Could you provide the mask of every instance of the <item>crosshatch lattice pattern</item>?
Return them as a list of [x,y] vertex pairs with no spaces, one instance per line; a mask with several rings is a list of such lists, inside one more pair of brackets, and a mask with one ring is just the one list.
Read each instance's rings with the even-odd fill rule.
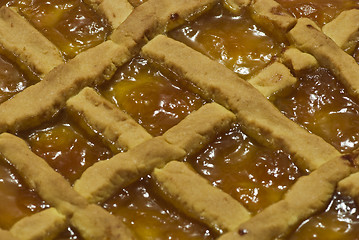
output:
[[[121,0],[85,1],[89,9],[103,16],[113,30],[107,39],[85,49],[78,48],[68,55],[26,19],[26,11],[21,11],[21,7],[12,8],[4,6],[0,9],[0,41],[3,51],[13,53],[15,61],[30,69],[36,82],[0,104],[0,146],[1,160],[10,163],[27,184],[50,207],[19,220],[7,230],[0,230],[0,239],[42,239],[55,238],[69,226],[77,232],[80,239],[134,239],[138,237],[121,219],[111,214],[102,206],[113,194],[141,178],[150,175],[171,205],[217,234],[219,239],[271,239],[282,238],[309,217],[326,207],[336,191],[343,192],[357,201],[359,197],[359,186],[356,173],[357,155],[356,150],[343,154],[320,137],[291,121],[272,104],[277,93],[296,83],[302,70],[321,66],[329,69],[354,98],[358,97],[359,66],[351,55],[357,44],[359,9],[347,10],[322,27],[307,18],[294,18],[275,0],[230,0],[220,3],[236,14],[248,13],[254,22],[289,46],[285,51],[263,65],[263,69],[246,81],[230,69],[186,45],[166,36],[167,32],[198,17],[209,9],[219,4],[217,0],[150,0],[144,3]],[[259,143],[273,149],[284,149],[305,175],[298,178],[282,198],[257,213],[252,212],[230,195],[212,184],[182,160],[190,158],[235,124]],[[129,115],[99,94],[98,87],[112,78],[118,68],[139,56],[147,61],[154,62],[181,79],[203,99],[202,104],[177,124],[155,137],[150,134]],[[98,161],[89,166],[78,179],[69,180],[57,172],[43,159],[31,151],[28,145],[17,134],[50,121],[65,111],[78,117],[78,124],[111,146],[112,153],[108,153],[108,160]]]

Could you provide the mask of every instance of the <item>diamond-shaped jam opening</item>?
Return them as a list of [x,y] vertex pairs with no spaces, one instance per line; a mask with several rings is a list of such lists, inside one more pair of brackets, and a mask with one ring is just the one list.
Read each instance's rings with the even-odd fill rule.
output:
[[167,34],[176,40],[180,41],[215,60],[223,64],[244,78],[247,79],[270,63],[282,51],[284,44],[277,41],[262,30],[250,17],[248,12],[244,11],[239,14],[235,14],[224,8],[222,5],[218,4],[198,18],[192,22],[182,25],[178,28],[171,31]]
[[351,9],[358,8],[359,6],[359,2],[355,0],[311,0],[275,0],[279,3],[292,14],[297,18],[303,17],[307,17],[311,19],[315,22],[321,27],[332,20],[343,11]]
[[0,104],[23,90],[27,87],[32,84],[32,82],[28,80],[19,67],[17,67],[15,63],[14,65],[6,56],[0,54]]
[[28,19],[32,25],[38,29],[43,34],[62,51],[66,58],[72,58],[79,53],[97,45],[106,40],[107,36],[111,33],[112,29],[105,19],[97,12],[80,0],[55,0],[51,1],[41,0],[26,0],[22,1],[12,0],[6,0],[0,4],[0,6],[4,5],[18,8],[20,13]]
[[199,173],[211,182],[215,186],[226,192],[245,206],[251,212],[256,213],[262,210],[268,206],[282,199],[283,195],[304,172],[300,171],[292,161],[291,155],[282,150],[275,150],[264,147],[246,135],[240,130],[240,126],[237,124],[228,131],[220,135],[197,155],[191,156],[187,160],[194,168]]
[[167,130],[181,121],[181,120],[204,104],[205,102],[200,96],[188,90],[188,86],[184,86],[183,80],[176,75],[165,68],[153,62],[140,58],[136,58],[119,69],[111,81],[100,87],[100,90],[103,96],[117,105],[121,109],[125,111],[151,134],[154,136],[162,135]]
[[308,129],[310,131],[320,136],[335,147],[340,151],[346,153],[350,152],[359,146],[359,104],[358,100],[350,96],[348,92],[344,88],[343,84],[339,83],[335,77],[326,68],[318,68],[318,69],[306,71],[298,74],[298,82],[286,95],[284,92],[282,97],[278,97],[275,104],[286,116]]
[[28,188],[26,183],[22,178],[17,172],[15,168],[9,164],[0,156],[0,197],[1,201],[0,208],[0,228],[5,229],[10,229],[14,223],[23,218],[29,216],[42,210],[49,207],[38,195],[36,192]]
[[183,214],[162,198],[161,191],[152,178],[147,176],[125,188],[121,190],[103,204],[103,207],[113,214],[123,219],[126,225],[131,228],[139,239],[178,239],[205,240],[214,239],[218,236],[207,227],[188,217]]
[[99,137],[90,135],[76,124],[76,122],[64,112],[62,117],[44,125],[35,130],[28,131],[25,133],[21,133],[21,137],[27,141],[34,153],[47,161],[49,165],[66,178],[71,184],[80,177],[85,170],[96,162],[112,157],[112,152],[107,147],[106,148]]
[[329,240],[333,239],[348,240],[357,239],[359,235],[359,214],[357,206],[353,199],[340,193],[335,193],[333,197],[328,205],[326,209],[314,215],[302,223],[287,239],[289,240],[312,239],[325,239]]

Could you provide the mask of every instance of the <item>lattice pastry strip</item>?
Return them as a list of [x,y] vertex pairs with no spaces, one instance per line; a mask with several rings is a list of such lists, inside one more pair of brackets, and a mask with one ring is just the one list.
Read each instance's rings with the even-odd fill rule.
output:
[[[212,186],[203,178],[186,167],[181,163],[173,161],[166,165],[163,169],[157,169],[153,173],[157,182],[162,186],[161,188],[171,195],[176,195],[174,202],[179,201],[186,206],[181,207],[177,204],[174,204],[191,216],[209,225],[210,227],[222,229],[226,231],[234,229],[240,223],[249,218],[249,212],[239,203],[229,195]],[[200,146],[208,142],[214,135],[212,122],[204,121],[204,119],[215,116],[221,115],[222,117],[226,115],[232,116],[232,121],[235,117],[214,104],[207,104],[195,114],[191,114],[188,118],[179,124],[183,128],[174,127],[166,132],[163,136],[169,142],[186,150],[187,154],[197,151],[200,147],[193,146]],[[102,98],[91,89],[84,89],[82,92],[68,101],[73,108],[72,110],[78,110],[83,112],[82,106],[95,106],[108,105],[102,110],[101,116],[118,116],[120,113],[113,109],[112,105]],[[95,121],[88,121],[90,126],[96,128],[98,121],[90,116],[99,111],[86,111],[87,118]],[[94,168],[99,173],[106,172],[107,175],[109,171],[104,171],[100,163],[94,165],[92,170],[88,170],[87,174],[93,177]],[[148,141],[133,151],[140,151],[137,149],[143,149],[145,144],[150,146],[152,150],[155,146]],[[82,184],[82,177],[77,184],[92,186],[95,184],[85,180]],[[120,142],[126,142],[133,137],[125,135],[125,138],[120,138]],[[124,161],[116,160],[121,162],[121,169],[124,165]],[[105,164],[114,168],[116,164]],[[138,124],[137,126],[138,130],[144,130]],[[116,184],[124,187],[128,184]],[[140,137],[139,140],[145,142],[145,139]],[[172,184],[183,186],[178,188]],[[198,193],[196,198],[192,193]],[[96,198],[93,202],[102,200]],[[139,177],[144,174],[138,172]],[[131,162],[131,157],[126,160]],[[229,125],[226,122],[223,127]],[[198,132],[193,135],[193,131]],[[110,176],[110,180],[115,178]],[[78,190],[82,193],[82,188]],[[127,121],[130,117],[126,116]],[[213,128],[217,131],[218,127]],[[190,189],[186,186],[192,186]],[[217,120],[213,122],[221,122]],[[179,170],[174,172],[175,169]],[[162,143],[161,147],[164,147]]]
[[61,54],[57,47],[39,32],[29,23],[22,17],[12,9],[4,6],[0,10],[0,43],[4,48],[18,56],[22,62],[29,66],[42,77],[49,72],[55,67],[63,63],[63,59]]
[[[111,215],[102,208],[96,205],[89,205],[83,197],[73,190],[69,183],[59,174],[52,169],[43,159],[32,153],[25,142],[13,135],[6,133],[0,134],[0,151],[3,156],[11,162],[24,178],[30,186],[36,190],[42,198],[53,206],[61,213],[70,218],[73,225],[77,227],[81,234],[89,239],[99,239],[103,237],[110,239],[117,239],[120,237],[126,239],[132,239],[132,234],[122,222],[122,221]],[[88,222],[89,215],[94,219],[98,219],[98,221]],[[10,144],[17,151],[9,151]],[[47,230],[59,231],[55,228],[49,229]],[[96,228],[96,234],[93,233],[93,228]],[[76,218],[73,221],[72,216]],[[37,217],[33,215],[33,219]],[[42,219],[41,215],[39,218]]]
[[307,176],[299,178],[282,200],[270,206],[244,223],[235,231],[222,235],[219,240],[236,239],[274,239],[292,230],[291,228],[297,225],[309,217],[314,213],[324,208],[328,203],[336,189],[337,182],[346,177],[353,171],[352,164],[343,157],[335,157],[322,165],[316,170]]
[[133,8],[131,4],[126,0],[85,0],[86,3],[90,5],[95,9],[97,9],[104,14],[111,24],[114,30],[115,29],[128,17],[128,16],[133,10]]
[[[295,154],[299,166],[306,167],[313,170],[334,156],[338,156],[339,152],[319,137],[309,133],[288,119],[283,115],[255,89],[248,83],[238,77],[237,75],[218,63],[212,61],[203,55],[189,48],[183,44],[170,39],[164,36],[158,36],[142,48],[142,54],[163,63],[167,66],[191,81],[204,90],[207,98],[211,98],[230,109],[235,113],[240,122],[245,128],[248,134],[262,142],[269,141],[269,144],[276,143],[276,146],[283,146],[291,152]],[[191,62],[187,61],[190,55]],[[251,101],[254,97],[256,101]],[[198,69],[202,69],[199,73]]]

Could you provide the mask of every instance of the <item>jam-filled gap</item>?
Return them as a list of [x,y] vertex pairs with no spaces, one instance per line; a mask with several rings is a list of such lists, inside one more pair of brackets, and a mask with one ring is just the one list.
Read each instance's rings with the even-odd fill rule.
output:
[[107,99],[116,105],[122,110],[127,113],[150,133],[154,136],[161,135],[170,128],[177,124],[188,115],[202,106],[206,101],[197,94],[193,92],[190,86],[185,84],[183,79],[169,70],[152,61],[144,59],[140,57],[136,57],[128,63],[119,68],[113,78],[98,88],[99,92]]
[[345,88],[332,74],[328,69],[319,67],[315,69],[305,70],[296,74],[298,81],[290,90],[278,94],[274,103],[282,113],[308,130],[321,137],[326,141],[331,144],[342,153],[348,153],[359,147],[359,100],[351,96]]
[[295,182],[299,177],[308,173],[306,170],[300,170],[293,162],[293,156],[280,149],[270,149],[263,146],[242,132],[240,124],[236,123],[230,130],[219,135],[216,139],[203,149],[200,153],[190,156],[186,159],[198,173],[211,182],[213,186],[218,187],[230,195],[241,203],[252,213],[257,213],[272,204],[282,199],[283,195]]
[[113,156],[113,152],[109,148],[105,146],[100,137],[94,133],[92,134],[84,129],[76,119],[76,116],[69,114],[66,109],[63,109],[57,116],[50,121],[43,124],[35,129],[20,132],[16,134],[23,139],[29,144],[32,151],[37,155],[46,160],[48,164],[67,179],[72,185],[88,167],[101,160],[108,159]]
[[49,207],[40,197],[33,189],[30,189],[24,179],[18,174],[16,169],[6,160],[0,155],[0,197],[1,201],[0,208],[0,228],[8,230],[18,221],[25,217],[39,212]]
[[81,0],[57,0],[53,1],[39,0],[27,0],[23,1],[11,0],[7,0],[1,3],[0,6],[14,7],[18,9],[19,13],[25,17],[31,24],[60,49],[65,59],[70,59],[74,57],[78,54],[105,41],[112,31],[112,28],[105,17],[100,13],[92,8]]
[[235,72],[241,77],[248,79],[269,64],[274,61],[282,51],[286,44],[277,40],[270,34],[267,33],[251,19],[250,12],[246,9],[237,14],[231,12],[219,3],[196,19],[168,32],[168,36],[174,39],[182,42],[196,50],[219,62]]
[[352,198],[340,192],[335,192],[328,203],[327,207],[304,221],[289,234],[281,239],[293,240],[306,239],[334,239],[349,240],[358,239],[359,233],[359,213],[357,205]]

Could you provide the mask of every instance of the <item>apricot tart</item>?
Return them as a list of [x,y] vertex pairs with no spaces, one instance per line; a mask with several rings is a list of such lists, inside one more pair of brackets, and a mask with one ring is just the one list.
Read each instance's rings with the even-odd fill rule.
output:
[[4,0],[0,5],[0,240],[71,239],[218,239],[222,240],[243,239],[359,239],[359,175],[358,171],[359,123],[359,0],[353,0],[105,0]]

